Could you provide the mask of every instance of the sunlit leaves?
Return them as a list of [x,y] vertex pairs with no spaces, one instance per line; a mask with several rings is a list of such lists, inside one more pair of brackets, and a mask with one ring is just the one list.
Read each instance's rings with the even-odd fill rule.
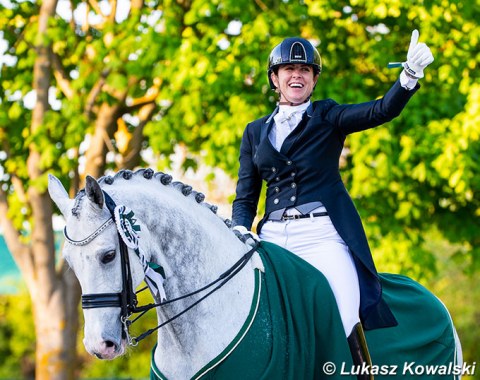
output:
[[0,296],[0,378],[18,378],[31,377],[33,374],[35,350],[35,337],[31,309],[31,303],[28,295],[22,290],[21,294],[5,296],[5,295]]
[[[442,224],[447,210],[463,218],[474,218],[476,214],[466,210],[478,210],[478,122],[478,49],[480,34],[478,8],[469,3],[438,1],[415,3],[392,0],[381,2],[370,0],[340,1],[217,1],[195,0],[189,3],[172,2],[147,5],[120,22],[99,24],[86,31],[59,17],[51,19],[48,34],[41,37],[51,42],[52,50],[59,58],[73,94],[66,99],[66,92],[57,86],[60,111],[48,113],[43,127],[34,135],[28,133],[28,111],[20,99],[31,90],[33,60],[35,56],[35,7],[16,2],[13,9],[2,9],[0,17],[6,21],[5,39],[9,42],[9,53],[17,58],[15,67],[2,67],[2,90],[7,98],[17,93],[15,101],[2,100],[1,113],[12,124],[2,130],[9,135],[11,153],[5,162],[5,168],[25,177],[25,149],[29,143],[45,144],[40,163],[43,169],[51,168],[68,174],[78,163],[83,136],[95,128],[95,117],[101,103],[114,105],[126,98],[126,103],[155,93],[158,110],[144,130],[146,140],[167,166],[176,144],[182,144],[188,152],[186,166],[192,166],[192,158],[236,175],[238,149],[243,129],[249,121],[269,113],[274,107],[275,98],[268,88],[266,65],[269,50],[286,36],[299,35],[312,40],[321,52],[324,69],[313,98],[331,97],[339,102],[350,103],[370,100],[381,96],[398,76],[398,71],[385,68],[388,61],[404,61],[412,28],[420,28],[420,40],[428,43],[436,59],[426,71],[421,88],[399,118],[386,126],[347,138],[350,155],[342,173],[366,223],[367,232],[374,230],[377,223],[381,223],[380,234],[369,233],[374,247],[389,234],[393,243],[409,238],[402,228],[420,233],[436,223]],[[127,152],[121,129],[131,133],[135,127],[125,120],[117,125],[119,142],[111,141],[118,153]],[[97,84],[104,81],[91,108],[86,112]],[[468,240],[471,235],[456,234],[457,241]]]

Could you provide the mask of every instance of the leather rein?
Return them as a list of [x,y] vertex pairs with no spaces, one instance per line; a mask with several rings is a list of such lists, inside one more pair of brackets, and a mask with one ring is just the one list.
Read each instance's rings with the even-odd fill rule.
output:
[[[243,269],[258,247],[258,242],[234,264],[215,280],[200,288],[190,293],[165,301],[138,306],[137,294],[146,289],[145,287],[136,292],[133,287],[130,262],[129,259],[128,248],[117,229],[119,244],[121,265],[122,283],[122,291],[119,293],[100,293],[82,294],[82,309],[93,309],[98,308],[121,307],[120,319],[123,326],[122,337],[127,340],[128,344],[135,347],[139,342],[157,330],[173,321],[197,305],[222,287]],[[214,286],[217,285],[207,293],[191,304],[182,311],[160,324],[153,328],[148,330],[137,337],[131,337],[129,333],[129,327],[149,310],[157,307],[161,307],[193,296]],[[86,238],[81,240],[73,240],[68,236],[66,226],[64,229],[64,235],[67,242],[76,246],[84,246],[88,244],[103,232],[107,227],[116,222],[114,212],[116,205],[112,198],[104,191],[105,203],[111,215],[112,216],[90,235]],[[132,320],[129,319],[132,315],[137,313],[141,314]]]

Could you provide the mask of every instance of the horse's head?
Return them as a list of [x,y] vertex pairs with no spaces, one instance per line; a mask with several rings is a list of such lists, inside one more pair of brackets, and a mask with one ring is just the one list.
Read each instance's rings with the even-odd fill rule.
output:
[[[108,206],[108,195],[104,193],[95,179],[87,177],[85,189],[79,192],[75,199],[70,199],[61,182],[55,177],[50,175],[48,187],[50,195],[64,216],[66,221],[65,233],[66,239],[63,250],[63,256],[70,265],[79,281],[83,295],[82,303],[84,311],[85,325],[84,331],[85,335],[84,344],[89,353],[103,359],[112,359],[124,353],[126,344],[124,329],[121,319],[125,304],[122,300],[122,293],[125,289],[125,273],[124,266],[117,229]],[[144,274],[140,260],[133,254],[129,259],[127,250],[125,250],[131,273],[131,279],[133,290],[143,280]]]

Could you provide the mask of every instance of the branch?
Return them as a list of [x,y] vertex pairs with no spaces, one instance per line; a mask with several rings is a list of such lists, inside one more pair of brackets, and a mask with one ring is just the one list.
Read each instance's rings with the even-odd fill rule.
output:
[[50,52],[51,60],[53,71],[54,76],[60,88],[63,93],[68,99],[72,99],[74,95],[73,89],[71,88],[70,81],[65,71],[58,55],[51,50]]
[[[112,138],[116,130],[117,123],[116,122],[122,113],[122,105],[117,104],[113,105],[103,102],[98,110],[93,135],[92,133],[90,144],[85,154],[86,161],[85,172],[96,178],[100,177],[104,173],[105,167],[105,158],[107,151],[106,141]],[[111,149],[113,148],[110,144],[107,149]]]
[[89,3],[97,14],[101,15],[104,18],[106,18],[105,14],[102,12],[101,8],[97,2],[96,0],[89,0]]
[[126,112],[126,113],[130,113],[133,111],[148,105],[154,103],[158,95],[158,89],[155,89],[152,93],[144,96],[140,98],[137,98],[131,101],[131,103],[125,108]]
[[157,108],[156,104],[154,102],[150,102],[141,108],[138,114],[140,121],[139,125],[134,129],[133,135],[131,139],[128,144],[127,153],[121,160],[118,164],[118,166],[127,169],[134,169],[139,163],[140,153],[142,149],[142,144],[144,139],[143,132],[145,126],[151,119]]
[[[30,235],[31,241],[31,249],[35,275],[32,281],[33,287],[29,290],[39,289],[43,296],[48,297],[54,292],[55,266],[54,243],[52,225],[52,203],[45,190],[41,190],[32,184],[27,191],[27,195],[32,212],[32,227]],[[33,88],[37,94],[37,98],[32,114],[32,120],[30,130],[32,134],[36,133],[42,126],[45,120],[45,113],[49,110],[48,93],[51,82],[51,48],[41,39],[36,49],[36,54],[33,73]],[[38,180],[43,174],[43,169],[40,165],[41,149],[36,143],[30,143],[29,148],[29,155],[27,161],[27,167],[29,178],[33,181]],[[48,22],[55,13],[57,0],[43,0],[41,7],[37,33],[42,36],[48,32]],[[35,284],[41,284],[41,288],[35,288]]]
[[97,97],[100,93],[102,89],[111,70],[110,69],[106,69],[102,71],[100,78],[92,89],[88,95],[84,113],[88,116],[89,120],[90,119],[93,113],[93,108],[95,104],[95,101]]
[[133,10],[137,11],[142,9],[144,4],[144,1],[142,0],[132,0],[131,2],[131,6],[130,11],[134,11]]
[[109,16],[109,22],[112,22],[112,24],[115,20],[117,8],[117,1],[115,0],[111,0],[111,12]]
[[71,29],[72,30],[74,31],[76,27],[75,21],[74,14],[75,5],[72,0],[70,0],[70,20],[69,24]]
[[256,3],[260,8],[263,12],[267,12],[268,11],[268,7],[260,0],[255,0]]
[[145,95],[139,98],[133,99],[130,103],[126,108],[126,112],[128,113],[132,111],[147,105],[155,102],[157,97],[159,93],[162,82],[161,78],[155,78],[153,86],[147,90]]
[[86,35],[90,27],[89,22],[89,15],[90,7],[88,3],[87,2],[85,9],[85,24],[81,26],[83,27],[81,29]]
[[11,177],[12,184],[15,192],[18,196],[18,197],[21,202],[27,202],[27,196],[24,190],[24,187],[22,182],[21,179],[14,174],[12,174]]
[[[73,176],[70,187],[69,192],[70,197],[73,198],[75,197],[80,188],[80,177],[79,172],[78,165],[74,167],[73,172]],[[73,153],[73,160],[78,161],[79,152],[79,148],[74,148]]]
[[104,143],[110,153],[116,153],[116,150],[111,141],[111,139],[107,131],[103,129],[101,131]]

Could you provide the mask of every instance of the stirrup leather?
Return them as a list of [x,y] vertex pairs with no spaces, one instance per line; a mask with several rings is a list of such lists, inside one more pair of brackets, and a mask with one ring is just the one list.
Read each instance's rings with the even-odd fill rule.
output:
[[[357,323],[352,330],[351,334],[349,335],[347,339],[350,349],[352,355],[353,363],[356,367],[361,368],[366,365],[372,371],[372,361],[370,356],[366,339],[361,323]],[[358,380],[374,380],[373,374],[358,374],[357,377]]]

